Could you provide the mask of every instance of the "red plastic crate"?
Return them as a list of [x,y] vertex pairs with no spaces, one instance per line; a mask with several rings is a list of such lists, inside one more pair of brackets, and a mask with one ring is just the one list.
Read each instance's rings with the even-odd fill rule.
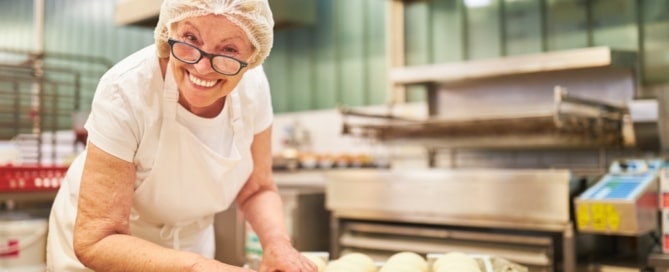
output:
[[4,166],[0,166],[0,192],[4,193],[13,192],[25,192],[48,191],[57,191],[59,188],[67,171],[68,166],[54,166],[32,165],[6,165]]

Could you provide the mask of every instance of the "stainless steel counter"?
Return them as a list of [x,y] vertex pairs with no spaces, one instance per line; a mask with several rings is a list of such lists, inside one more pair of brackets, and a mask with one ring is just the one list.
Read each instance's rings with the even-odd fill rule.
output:
[[564,170],[546,170],[477,169],[473,170],[438,170],[388,171],[364,170],[327,173],[327,206],[338,214],[354,217],[361,214],[382,219],[394,219],[412,220],[424,223],[436,223],[474,225],[485,227],[506,227],[520,229],[533,229],[549,231],[560,231],[570,224],[569,195],[569,172]]
[[320,188],[324,190],[326,184],[326,180],[325,176],[328,171],[337,171],[335,170],[302,170],[304,171],[284,172],[274,172],[273,177],[276,184],[279,188],[297,187],[304,188]]
[[[425,169],[421,170],[363,170],[327,173],[326,205],[332,212],[332,256],[337,256],[344,251],[351,250],[377,252],[411,247],[411,251],[424,252],[462,251],[495,255],[532,267],[531,271],[556,271],[557,260],[555,256],[561,255],[563,271],[575,272],[575,260],[573,227],[570,218],[569,188],[570,172],[565,170],[494,169],[445,170]],[[561,249],[563,254],[554,252]]]

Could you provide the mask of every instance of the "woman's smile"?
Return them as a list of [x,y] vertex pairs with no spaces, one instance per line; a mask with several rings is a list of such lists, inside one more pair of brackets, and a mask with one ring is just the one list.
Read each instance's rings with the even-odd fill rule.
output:
[[187,72],[186,73],[188,74],[188,78],[191,83],[197,87],[204,88],[210,88],[216,85],[220,80],[221,79],[215,80],[208,80],[196,77],[196,76],[191,73]]

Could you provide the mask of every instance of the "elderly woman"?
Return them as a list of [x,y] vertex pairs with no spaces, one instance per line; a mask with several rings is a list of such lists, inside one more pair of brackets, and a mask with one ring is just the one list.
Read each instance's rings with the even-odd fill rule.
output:
[[110,69],[100,80],[86,127],[89,134],[87,148],[72,164],[53,205],[50,218],[47,252],[47,271],[248,271],[214,260],[213,214],[228,208],[234,200],[260,238],[264,251],[260,271],[316,271],[316,267],[292,247],[283,219],[282,204],[271,175],[271,125],[273,118],[268,82],[261,66],[271,49],[273,38],[273,19],[267,0],[164,0],[155,34],[155,44],[134,53]]

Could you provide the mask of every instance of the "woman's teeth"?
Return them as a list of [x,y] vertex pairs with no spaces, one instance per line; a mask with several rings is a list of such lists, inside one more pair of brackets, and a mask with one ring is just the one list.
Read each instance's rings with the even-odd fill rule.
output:
[[211,87],[215,85],[217,81],[218,80],[209,81],[203,80],[196,77],[191,74],[189,74],[189,77],[190,81],[196,85],[203,87]]

